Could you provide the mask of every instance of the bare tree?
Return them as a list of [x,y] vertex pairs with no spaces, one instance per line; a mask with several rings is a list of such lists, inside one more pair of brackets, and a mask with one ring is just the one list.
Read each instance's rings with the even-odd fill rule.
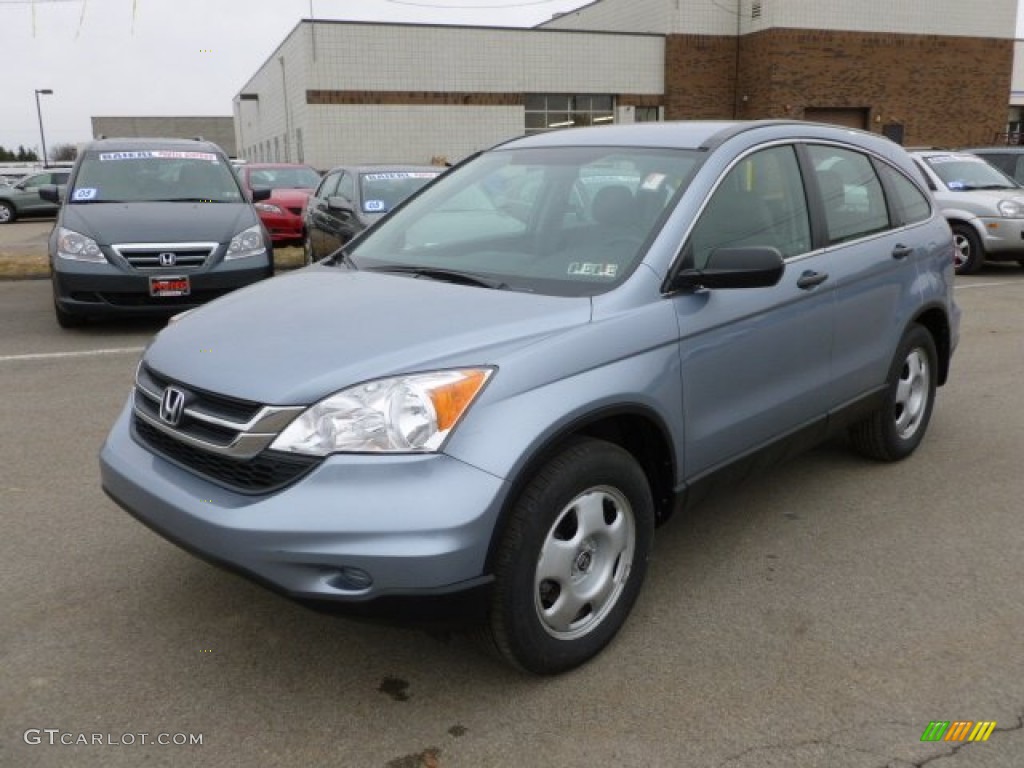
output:
[[51,161],[56,162],[63,162],[74,161],[77,156],[77,146],[67,143],[54,145],[49,152]]

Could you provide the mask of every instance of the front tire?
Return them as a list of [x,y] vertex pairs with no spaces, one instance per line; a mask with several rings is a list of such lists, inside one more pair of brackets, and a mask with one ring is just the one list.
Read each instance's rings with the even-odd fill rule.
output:
[[590,438],[575,440],[539,470],[516,501],[496,553],[495,582],[487,629],[490,638],[500,655],[517,667],[538,674],[556,674],[583,664],[602,650],[622,627],[637,597],[645,575],[654,528],[654,507],[647,477],[632,455],[614,444]]
[[973,274],[981,268],[985,257],[984,248],[977,234],[970,225],[958,224],[952,227],[955,248],[954,255],[954,266],[956,274]]
[[937,355],[934,341],[930,333],[920,325],[914,325],[905,334],[897,350],[890,373],[884,404],[873,414],[849,427],[849,435],[854,447],[862,454],[878,460],[890,462],[904,459],[916,450],[927,430],[934,403],[937,380]]

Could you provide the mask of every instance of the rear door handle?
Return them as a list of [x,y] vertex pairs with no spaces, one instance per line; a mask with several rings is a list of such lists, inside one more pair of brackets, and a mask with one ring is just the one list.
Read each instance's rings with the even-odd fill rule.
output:
[[805,290],[809,290],[821,284],[828,279],[828,273],[820,273],[808,270],[803,273],[797,281],[797,287]]
[[892,252],[892,257],[897,260],[905,258],[912,253],[914,248],[902,245],[896,245]]

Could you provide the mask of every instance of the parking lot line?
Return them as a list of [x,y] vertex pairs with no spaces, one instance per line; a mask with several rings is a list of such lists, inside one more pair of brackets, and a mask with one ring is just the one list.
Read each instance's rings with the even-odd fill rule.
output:
[[145,347],[138,346],[134,347],[126,347],[47,353],[35,353],[0,356],[0,363],[5,362],[32,360],[41,360],[109,355],[128,354],[136,354],[142,352]]

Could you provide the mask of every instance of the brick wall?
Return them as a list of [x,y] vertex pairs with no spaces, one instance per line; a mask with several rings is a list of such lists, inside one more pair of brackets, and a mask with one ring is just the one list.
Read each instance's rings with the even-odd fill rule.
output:
[[1013,40],[985,38],[787,29],[774,29],[740,37],[738,89],[734,89],[737,54],[731,38],[673,35],[666,40],[666,119],[719,118],[803,118],[807,108],[859,108],[868,110],[870,130],[880,131],[883,124],[902,124],[905,144],[947,146],[990,143],[997,132],[1004,130],[1013,58]]
[[736,37],[704,35],[667,35],[665,43],[665,120],[698,119],[731,119],[734,115],[736,56]]

